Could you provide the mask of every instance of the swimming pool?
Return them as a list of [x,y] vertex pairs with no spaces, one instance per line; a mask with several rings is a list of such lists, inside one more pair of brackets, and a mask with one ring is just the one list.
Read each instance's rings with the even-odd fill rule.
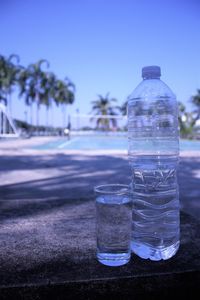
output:
[[[126,137],[118,136],[112,137],[114,136],[75,136],[68,140],[65,138],[61,138],[47,143],[32,147],[35,149],[45,150],[56,149],[77,150],[124,150],[128,149],[128,142]],[[180,150],[183,151],[200,151],[200,141],[180,140]]]

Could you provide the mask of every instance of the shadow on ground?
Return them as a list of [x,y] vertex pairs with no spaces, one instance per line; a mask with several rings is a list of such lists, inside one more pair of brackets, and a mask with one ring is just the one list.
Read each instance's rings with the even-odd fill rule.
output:
[[1,157],[1,178],[0,195],[1,219],[6,217],[27,215],[41,213],[45,210],[49,211],[67,204],[73,203],[77,203],[94,199],[93,187],[98,184],[117,182],[125,183],[130,181],[129,176],[129,168],[126,164],[125,159],[105,156],[75,156],[60,154],[55,155],[39,156],[7,156]]
[[[166,264],[165,262],[154,263],[145,261],[135,257],[129,264],[119,269],[107,268],[97,263],[95,256],[96,243],[95,230],[95,211],[93,185],[116,182],[125,183],[130,182],[130,170],[126,156],[112,156],[106,155],[98,156],[54,154],[54,155],[30,155],[1,156],[0,161],[0,274],[0,286],[14,286],[22,284],[46,284],[49,289],[49,283],[58,282],[65,282],[71,286],[80,280],[93,280],[101,278],[118,278],[125,276],[125,282],[133,275],[133,281],[130,285],[130,291],[137,277],[141,279],[143,289],[144,279],[140,274],[147,274],[148,284],[154,273],[159,279],[158,266],[162,275],[166,272],[170,277],[171,282],[183,282],[173,277],[185,270],[187,274],[199,265],[199,233],[197,221],[186,215],[182,223],[181,247],[176,257]],[[200,188],[200,158],[181,158],[179,173],[180,195],[182,208],[200,219]],[[7,295],[12,295],[12,289],[8,289],[3,299],[8,299]],[[152,283],[153,286],[159,286],[166,281],[161,279],[158,284]],[[31,290],[29,299],[33,299]],[[176,275],[170,274],[171,270]]]
[[[93,188],[95,185],[115,182],[126,183],[130,183],[130,170],[126,156],[106,156],[68,155],[62,154],[28,156],[30,155],[2,156],[0,160],[1,169],[0,196],[0,204],[2,217],[9,216],[14,213],[15,216],[25,215],[36,213],[42,213],[43,210],[52,210],[56,207],[61,207],[67,203],[74,203],[75,200],[79,202],[94,199]],[[185,157],[181,159],[178,176],[179,180],[181,205],[183,210],[197,217],[200,217],[200,157]]]

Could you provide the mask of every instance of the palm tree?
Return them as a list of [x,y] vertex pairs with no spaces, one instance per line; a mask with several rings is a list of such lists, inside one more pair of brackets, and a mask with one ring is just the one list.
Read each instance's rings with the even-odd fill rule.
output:
[[[44,103],[46,107],[46,125],[48,128],[49,124],[49,108],[52,107],[53,102],[55,93],[56,77],[52,72],[48,72],[50,73],[46,73],[47,80],[46,84],[43,80],[44,88]],[[53,125],[52,123],[51,125]]]
[[181,133],[184,132],[186,124],[186,108],[184,104],[180,102],[178,102],[178,113],[179,111],[178,118],[180,130]]
[[193,132],[193,127],[195,123],[194,118],[194,113],[192,112],[187,112],[184,104],[180,102],[178,102],[178,107],[179,113],[178,118],[179,122],[180,130],[181,135],[186,136],[191,135]]
[[[1,68],[0,77],[1,77],[0,82],[1,95],[4,94],[4,98],[6,98],[7,102],[7,103],[9,106],[10,113],[12,112],[11,93],[12,95],[13,88],[17,83],[19,71],[20,71],[20,66],[18,65],[19,61],[19,56],[14,54],[13,54],[9,56],[8,59],[2,56],[0,58],[0,70]],[[17,62],[17,64],[15,64],[12,62],[13,58],[15,58]]]
[[[116,118],[108,117],[110,118],[105,117],[108,115],[116,116],[117,115],[119,110],[120,110],[120,107],[116,105],[117,99],[113,98],[109,98],[109,93],[107,93],[104,98],[102,95],[98,95],[98,99],[91,102],[92,104],[92,111],[91,113],[97,116],[97,128],[101,128],[107,130],[111,129],[110,128],[110,122],[113,128],[117,126]],[[93,120],[94,118],[90,119]]]
[[44,63],[46,63],[47,67],[49,67],[49,64],[47,60],[39,60],[37,63],[29,65],[28,68],[30,79],[30,85],[34,88],[34,92],[35,96],[36,97],[32,98],[33,102],[35,101],[37,106],[36,123],[37,128],[39,125],[39,114],[40,104],[45,103],[46,100],[45,100],[48,96],[48,86],[47,88],[48,81],[46,77],[46,75],[44,71],[42,71],[41,66]]
[[191,100],[194,106],[196,106],[196,108],[194,112],[193,113],[193,120],[192,125],[193,127],[196,123],[198,119],[199,121],[200,117],[200,89],[197,89],[197,94],[193,96],[192,96]]
[[19,97],[25,96],[25,104],[30,107],[30,124],[33,125],[32,110],[32,98],[33,100],[35,96],[34,91],[34,90],[33,86],[29,85],[29,74],[28,70],[23,67],[21,67],[21,68],[18,79],[19,93]]
[[[4,88],[4,80],[6,76],[6,59],[2,56],[0,56],[0,103],[4,102],[2,103],[6,105],[7,105],[7,101]],[[2,131],[5,132],[5,124],[6,122],[4,114],[0,111],[0,134]]]
[[[11,116],[12,114],[12,101],[11,94],[12,96],[13,87],[16,86],[18,78],[18,77],[20,70],[20,66],[18,65],[19,61],[20,60],[18,55],[13,54],[11,55],[10,55],[7,61],[7,75],[5,81],[5,86],[6,92],[8,99],[8,103]],[[14,59],[15,57],[17,64],[14,64],[12,61],[13,57]]]
[[32,123],[32,104],[35,102],[37,106],[37,111],[36,122],[37,128],[39,125],[39,114],[40,104],[45,103],[46,103],[48,96],[48,90],[49,88],[48,83],[48,79],[46,73],[41,69],[42,63],[46,63],[47,67],[49,67],[49,65],[48,61],[42,59],[37,62],[38,63],[30,64],[26,69],[22,69],[20,73],[19,79],[20,91],[20,96],[25,95],[25,103],[30,106],[31,110],[31,125]]
[[6,60],[4,56],[0,55],[0,101],[6,102],[7,104],[7,101],[5,93],[5,80],[7,72],[7,64]]
[[[16,85],[17,77],[17,75],[19,71],[18,66],[15,65],[12,61],[13,58],[16,58],[18,63],[19,62],[19,58],[18,56],[13,54],[8,57],[8,60],[5,56],[0,56],[0,100],[3,101],[6,106],[9,105],[10,110],[10,114],[12,109],[11,106],[11,94],[13,90],[13,86]],[[6,131],[9,125],[5,116],[3,114],[1,118],[3,121],[3,128],[4,132]]]
[[63,127],[67,126],[66,125],[66,106],[67,104],[71,104],[74,102],[75,96],[74,97],[75,91],[75,85],[67,78],[64,79],[66,80],[58,80],[57,78],[55,85],[55,90],[53,94],[55,102],[59,107],[60,104],[62,108],[63,118]]
[[[58,80],[55,75],[51,72],[44,72],[41,68],[42,63],[46,63],[48,67],[49,65],[46,60],[41,60],[34,64],[29,65],[27,69],[23,68],[21,70],[18,82],[20,87],[20,96],[25,96],[25,103],[30,107],[32,112],[32,105],[35,101],[37,105],[37,127],[39,124],[39,109],[41,104],[46,105],[46,125],[48,126],[49,122],[48,121],[49,109],[52,105],[53,101],[59,106],[65,107],[65,105],[73,103],[74,99],[75,85],[67,78],[64,80]],[[31,118],[31,125],[32,123],[32,116]]]
[[120,109],[120,110],[123,116],[124,114],[124,117],[127,113],[127,110],[128,98],[122,105]]

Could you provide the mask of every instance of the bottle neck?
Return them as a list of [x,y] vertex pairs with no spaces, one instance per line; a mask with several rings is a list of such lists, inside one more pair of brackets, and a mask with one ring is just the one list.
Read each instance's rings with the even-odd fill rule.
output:
[[143,80],[148,80],[151,79],[149,80],[154,79],[160,80],[160,76],[145,76],[144,75]]

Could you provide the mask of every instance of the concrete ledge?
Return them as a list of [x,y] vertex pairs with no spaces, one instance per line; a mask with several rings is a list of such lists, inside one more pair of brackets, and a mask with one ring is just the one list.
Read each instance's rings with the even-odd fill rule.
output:
[[200,294],[199,282],[200,278],[199,272],[187,272],[189,273],[175,274],[167,274],[125,278],[115,279],[96,280],[77,282],[66,282],[62,284],[52,284],[41,286],[14,287],[5,289],[1,289],[1,299],[16,299],[14,300],[23,299],[31,300],[40,299],[53,299],[57,300],[72,299],[102,299],[108,296],[117,299],[168,299],[175,296],[183,297],[183,299],[190,299],[192,295],[196,295],[195,299],[198,299]]
[[[53,238],[58,240],[51,243],[51,249],[47,249],[39,243],[40,239],[29,232],[21,235],[21,240],[17,242],[20,237],[18,233],[13,231],[10,236],[1,236],[0,265],[0,299],[51,299],[102,299],[107,295],[119,299],[166,299],[177,294],[178,296],[188,297],[197,292],[200,297],[200,223],[194,218],[186,214],[182,213],[181,218],[181,246],[176,256],[167,261],[153,262],[147,260],[143,260],[133,255],[130,263],[124,266],[116,268],[110,268],[102,265],[97,262],[95,256],[95,251],[94,218],[92,204],[93,203],[89,202],[84,204],[76,205],[76,217],[71,218],[69,213],[66,217],[66,220],[57,225],[56,234]],[[11,258],[9,251],[12,253],[13,257]],[[22,244],[20,249],[18,242]],[[25,256],[28,252],[30,256]],[[12,248],[16,245],[15,249]]]

